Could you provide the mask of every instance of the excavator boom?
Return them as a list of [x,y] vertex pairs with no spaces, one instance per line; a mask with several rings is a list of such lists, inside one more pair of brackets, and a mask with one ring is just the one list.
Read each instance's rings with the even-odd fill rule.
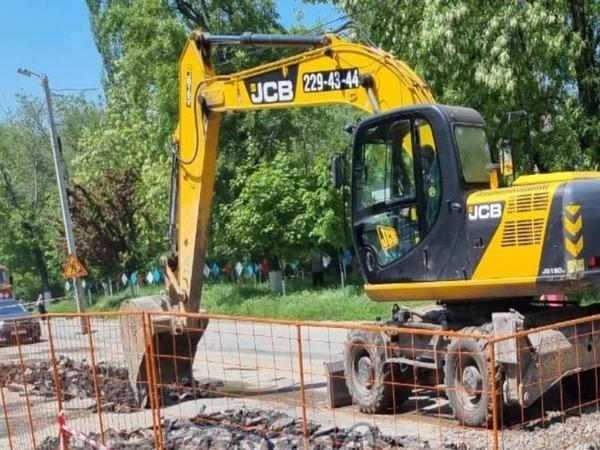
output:
[[[233,112],[329,105],[349,105],[369,113],[377,113],[398,107],[435,101],[426,84],[403,62],[382,50],[347,41],[334,34],[315,36],[269,35],[246,33],[239,36],[205,34],[193,32],[186,43],[179,62],[179,121],[174,140],[176,150],[171,212],[171,256],[166,260],[165,271],[167,296],[128,300],[123,306],[123,310],[199,312],[203,273],[216,168],[221,117],[224,112]],[[193,354],[208,322],[189,318],[177,323],[162,320],[152,328],[158,354],[160,384],[180,384],[183,379],[192,380]],[[211,47],[216,45],[239,45],[281,47],[309,47],[305,51],[277,61],[231,74],[217,74],[211,60]],[[130,378],[135,387],[146,381],[144,366],[144,344],[134,330],[140,325],[128,320],[122,323],[126,352],[129,356]]]
[[[384,111],[399,106],[434,102],[427,87],[409,67],[386,52],[345,41],[336,36],[308,37],[301,41],[293,36],[258,36],[264,39],[247,40],[255,44],[273,42],[293,45],[318,43],[316,48],[278,61],[229,75],[215,75],[209,56],[212,43],[232,40],[227,37],[193,34],[185,47],[180,61],[179,122],[176,139],[178,150],[177,234],[177,264],[169,273],[168,280],[176,292],[183,293],[183,310],[196,312],[199,308],[209,220],[215,173],[221,116],[223,112],[343,104],[350,105],[370,113]],[[174,294],[170,296],[175,302],[180,296]]]

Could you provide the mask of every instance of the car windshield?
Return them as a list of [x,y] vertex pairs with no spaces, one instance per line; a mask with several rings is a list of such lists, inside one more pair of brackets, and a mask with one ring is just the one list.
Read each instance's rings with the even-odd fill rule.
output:
[[7,301],[0,301],[0,318],[3,316],[9,316],[24,315],[28,313],[27,309],[21,304],[17,302]]

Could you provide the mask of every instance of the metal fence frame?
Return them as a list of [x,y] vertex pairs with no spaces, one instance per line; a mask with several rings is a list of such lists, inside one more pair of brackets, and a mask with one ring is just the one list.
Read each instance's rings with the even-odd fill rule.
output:
[[[258,370],[258,353],[256,349],[256,339],[270,339],[274,349],[276,339],[287,340],[289,345],[290,372],[293,379],[298,376],[298,398],[291,406],[299,409],[305,447],[310,437],[309,427],[315,406],[310,407],[308,381],[315,375],[311,353],[312,346],[326,344],[326,340],[311,339],[310,329],[326,330],[329,337],[332,331],[357,330],[399,333],[397,328],[377,325],[342,322],[328,322],[281,320],[229,316],[213,314],[152,313],[142,312],[111,312],[96,314],[48,314],[43,326],[48,344],[48,358],[52,373],[54,395],[53,406],[47,406],[44,412],[47,416],[50,408],[54,409],[57,420],[65,405],[65,395],[60,369],[61,347],[70,335],[63,329],[68,320],[85,321],[89,330],[104,326],[118,338],[116,319],[133,316],[142,322],[146,354],[151,356],[145,360],[145,368],[148,375],[148,394],[150,421],[156,449],[164,449],[163,408],[158,369],[155,364],[157,357],[164,356],[157,353],[152,336],[152,320],[155,315],[183,318],[207,318],[213,323],[235,323],[235,339],[245,338],[254,339]],[[39,412],[36,406],[37,399],[32,397],[29,384],[26,380],[29,358],[28,349],[16,332],[16,346],[0,348],[0,353],[6,356],[20,376],[26,408],[26,425],[14,417],[9,394],[6,390],[7,380],[0,378],[0,397],[2,409],[0,420],[6,428],[5,440],[11,450],[21,448],[38,448],[42,439],[41,430],[37,428]],[[107,419],[109,413],[103,410],[101,379],[103,375],[99,373],[99,361],[104,356],[114,356],[120,353],[102,346],[94,333],[73,337],[79,346],[77,351],[87,356],[93,384],[93,398],[96,406],[93,419],[99,442],[106,443]],[[487,341],[492,380],[496,379],[497,344],[512,339],[525,337],[534,333],[588,323],[592,323],[592,333],[598,333],[593,325],[600,315],[563,322],[518,332],[507,336],[476,335],[458,332],[425,330],[417,328],[403,329],[402,333],[432,337],[439,336],[445,339],[482,339]],[[492,382],[482,393],[491,396],[493,404],[490,430],[482,431],[489,441],[485,448],[504,448],[499,399],[496,383]],[[598,403],[598,395],[589,402],[583,402],[581,397],[576,405],[566,408],[562,402],[562,390],[561,386],[561,414],[575,411],[581,413],[584,406]],[[437,418],[440,433],[446,426],[455,428],[466,437],[470,430],[457,424],[441,424],[439,411]],[[221,356],[224,364],[221,331],[219,327],[212,329],[210,323],[206,331],[219,337]],[[257,325],[270,327],[271,335],[257,336],[255,329]],[[288,337],[280,337],[273,334],[273,325],[288,330]],[[238,324],[252,325],[253,333],[239,334]],[[523,427],[526,423],[524,412],[521,408],[521,421],[515,424]],[[26,426],[29,431],[16,430],[15,425]],[[426,387],[419,385],[415,377],[413,388],[420,389]],[[274,355],[272,371],[283,370],[277,367]],[[335,410],[331,410],[332,422],[336,423]],[[594,355],[600,354],[600,349],[593,347]],[[439,394],[443,388],[437,385],[434,389]],[[598,385],[600,380],[596,378],[596,394],[599,390]],[[241,399],[245,400],[248,396],[242,391]],[[63,333],[62,337],[56,337],[57,330]],[[63,449],[69,448],[67,443],[62,443]],[[374,422],[382,417],[373,417]],[[306,367],[307,357],[310,364]]]

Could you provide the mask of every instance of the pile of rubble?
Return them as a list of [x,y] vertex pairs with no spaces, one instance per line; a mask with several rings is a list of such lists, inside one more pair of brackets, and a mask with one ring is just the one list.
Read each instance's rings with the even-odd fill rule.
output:
[[[301,420],[290,417],[280,412],[273,412],[256,409],[240,409],[199,415],[190,420],[163,421],[163,446],[169,450],[231,450],[235,449],[256,450],[287,450],[304,449],[304,428]],[[358,424],[350,428],[329,427],[324,428],[317,424],[308,422],[307,428],[309,450],[360,449],[421,449],[440,448],[437,442],[432,446],[426,441],[404,436],[397,438],[383,435],[376,426],[365,423]],[[105,444],[114,450],[151,450],[155,448],[154,436],[151,429],[140,429],[130,432],[117,432],[111,429],[105,432]],[[36,450],[59,450],[58,438],[48,437]],[[72,441],[71,450],[89,450],[86,446]],[[461,449],[462,447],[450,444],[443,448],[452,449]],[[98,434],[91,434],[92,439],[98,439]]]
[[[56,397],[56,390],[54,384],[55,373],[49,360],[40,360],[27,363],[23,370],[18,362],[0,363],[0,386],[17,391],[23,391],[27,388],[27,394],[45,397]],[[137,400],[128,380],[128,373],[127,368],[104,362],[100,362],[95,368],[98,375],[98,386],[100,393],[102,411],[127,412],[139,409]],[[79,362],[65,356],[59,356],[57,363],[57,369],[63,401],[79,398],[87,398],[96,399],[94,379],[94,368],[85,359]],[[93,409],[98,406],[94,402]]]

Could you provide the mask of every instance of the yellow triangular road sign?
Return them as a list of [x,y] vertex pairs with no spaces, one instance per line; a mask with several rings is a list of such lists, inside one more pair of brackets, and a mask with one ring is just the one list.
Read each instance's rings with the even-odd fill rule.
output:
[[71,254],[68,257],[66,262],[64,266],[64,270],[63,274],[66,279],[86,277],[88,273],[83,264],[79,261],[75,255]]

